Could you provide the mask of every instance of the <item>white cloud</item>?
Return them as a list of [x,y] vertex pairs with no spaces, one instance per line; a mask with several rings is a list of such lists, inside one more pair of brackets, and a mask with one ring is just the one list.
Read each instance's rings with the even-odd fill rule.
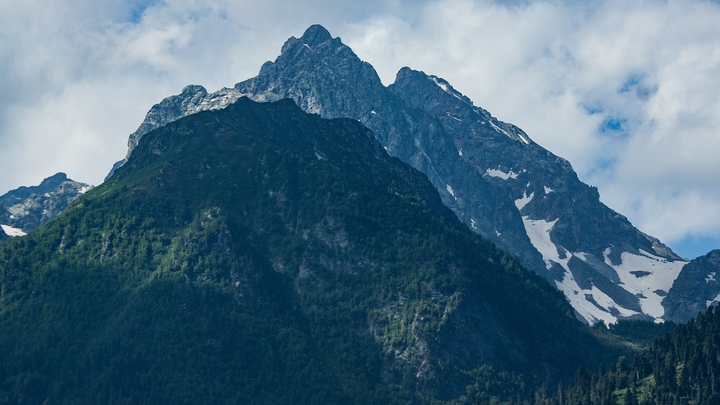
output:
[[632,220],[641,229],[670,243],[689,235],[720,236],[720,121],[720,5],[706,1],[612,0],[587,2],[539,1],[496,2],[480,0],[389,1],[284,1],[177,0],[172,2],[107,0],[94,2],[67,0],[56,2],[0,3],[0,172],[0,191],[35,183],[59,170],[78,180],[99,183],[113,162],[124,155],[127,135],[135,130],[152,104],[192,83],[214,90],[254,76],[263,62],[274,58],[289,35],[299,36],[309,24],[321,23],[376,67],[386,85],[393,81],[396,70],[405,65],[443,77],[496,117],[522,127],[534,140],[571,162],[583,180],[599,187],[603,200]]

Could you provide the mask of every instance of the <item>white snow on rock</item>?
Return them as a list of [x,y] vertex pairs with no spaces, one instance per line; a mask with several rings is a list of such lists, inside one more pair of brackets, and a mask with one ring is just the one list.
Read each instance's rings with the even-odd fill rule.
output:
[[4,225],[0,225],[0,226],[3,230],[8,236],[13,237],[25,236],[27,234],[24,232],[20,229],[11,227],[12,226]]
[[435,83],[437,85],[445,92],[453,96],[464,103],[466,102],[457,94],[456,95],[457,92],[452,89],[446,84],[440,81],[437,77],[431,76],[430,77]]
[[546,186],[544,186],[544,190],[545,194],[548,194],[554,192],[554,190]]
[[491,177],[495,177],[500,178],[504,180],[512,179],[516,179],[518,177],[518,173],[514,173],[512,170],[507,173],[497,169],[486,169],[486,174]]
[[565,271],[562,281],[555,282],[557,288],[562,291],[572,306],[583,319],[592,324],[601,320],[608,324],[617,322],[617,316],[613,315],[611,310],[620,316],[628,317],[639,313],[623,307],[614,302],[612,298],[593,285],[590,289],[583,290],[574,279],[568,265],[570,260],[573,256],[586,262],[586,254],[581,252],[573,254],[564,250],[564,258],[560,257],[559,249],[551,240],[550,233],[557,221],[533,220],[523,215],[522,220],[528,236],[532,244],[541,254],[548,270],[552,268],[554,264],[560,265]]
[[476,221],[472,218],[471,219],[471,226],[473,229],[477,229]]
[[444,83],[440,82],[437,78],[433,77],[431,77],[432,79],[443,91],[448,92],[449,90],[448,86]]
[[[503,134],[512,139],[516,138],[505,130],[501,128],[491,121],[487,122],[498,132]],[[521,142],[525,144],[529,144],[529,140],[523,136],[519,134],[517,136]]]
[[705,279],[705,282],[708,283],[711,281],[716,281],[715,278],[715,276],[716,272],[712,272],[708,274]]
[[[551,268],[553,262],[560,264],[569,271],[567,264],[569,257],[565,259],[560,259],[557,248],[550,238],[550,232],[557,221],[557,219],[551,222],[543,220],[532,220],[527,216],[523,216],[522,219],[527,234],[532,244],[542,255],[548,269]],[[520,200],[515,200],[517,205]]]
[[[617,322],[618,318],[640,314],[637,311],[622,307],[609,296],[594,285],[590,288],[583,290],[574,279],[568,264],[573,256],[589,264],[591,261],[588,254],[581,252],[572,253],[554,244],[550,235],[553,228],[557,221],[535,220],[527,216],[522,216],[523,224],[530,241],[542,256],[548,271],[558,264],[565,272],[563,279],[555,282],[558,289],[562,291],[578,314],[592,325],[601,320],[608,324]],[[637,297],[642,313],[652,317],[657,322],[662,322],[663,311],[662,301],[687,261],[680,260],[674,261],[663,258],[642,250],[637,253],[622,252],[620,256],[620,264],[613,264],[609,258],[611,249],[607,248],[603,254],[604,263],[613,268],[620,279],[619,286]],[[524,194],[523,198],[516,200],[516,205],[520,211],[534,196]],[[709,305],[720,302],[720,293],[716,298],[705,303]],[[715,281],[715,274],[710,272],[705,282]]]
[[524,192],[522,198],[515,200],[515,204],[518,210],[520,211],[532,200],[534,196],[534,192],[533,192],[528,196],[526,192]]
[[459,154],[459,156],[463,156],[462,149],[461,147],[458,152]]
[[605,262],[615,270],[620,278],[623,288],[639,298],[642,312],[657,319],[663,316],[664,310],[661,304],[664,297],[653,292],[659,290],[667,293],[687,261],[671,261],[641,250],[639,255],[626,252],[621,253],[621,264],[617,265],[613,264],[609,258],[610,248],[604,251]]
[[503,129],[499,127],[491,121],[488,121],[488,122],[496,131],[501,133],[511,138],[513,137],[508,133],[508,132]]
[[[562,291],[572,306],[582,318],[586,320],[588,323],[593,324],[601,320],[607,325],[617,322],[617,317],[610,312],[611,308],[617,309],[621,316],[627,317],[632,315],[639,314],[635,311],[629,310],[618,305],[608,296],[594,285],[588,290],[582,290],[574,279],[570,271],[566,272],[562,281],[556,281],[557,288]],[[588,299],[588,296],[592,298],[596,305]]]
[[453,188],[448,184],[446,184],[446,189],[451,195],[451,196],[457,200],[457,196],[456,198]]

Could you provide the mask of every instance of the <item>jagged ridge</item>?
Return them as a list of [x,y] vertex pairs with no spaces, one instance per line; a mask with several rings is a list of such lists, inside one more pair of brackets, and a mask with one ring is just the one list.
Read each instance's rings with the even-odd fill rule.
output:
[[0,223],[5,233],[14,236],[20,236],[31,232],[46,222],[58,215],[66,209],[72,201],[93,187],[89,185],[69,179],[65,173],[58,173],[43,180],[40,185],[27,187],[23,186],[8,192],[0,197]]
[[596,189],[579,181],[570,164],[536,144],[519,128],[498,120],[457,91],[443,79],[406,68],[399,70],[395,83],[385,88],[371,65],[362,61],[338,38],[333,38],[322,26],[312,26],[299,38],[289,38],[276,61],[263,64],[258,76],[211,94],[199,86],[186,86],[181,95],[170,97],[152,108],[146,120],[129,140],[129,154],[145,131],[198,111],[222,108],[244,96],[257,101],[271,101],[290,97],[304,110],[327,118],[346,117],[358,120],[369,128],[389,153],[425,173],[441,195],[444,203],[469,227],[519,258],[524,265],[542,276],[565,293],[581,318],[591,323],[598,321],[613,322],[620,318],[662,319],[664,312],[662,301],[685,262],[659,241],[639,231],[624,217],[601,203]]

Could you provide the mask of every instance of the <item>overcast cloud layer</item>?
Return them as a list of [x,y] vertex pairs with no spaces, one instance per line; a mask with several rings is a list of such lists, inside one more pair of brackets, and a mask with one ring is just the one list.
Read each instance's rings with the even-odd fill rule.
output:
[[709,1],[590,1],[581,5],[563,1],[394,0],[390,1],[244,1],[220,0],[202,1],[78,0],[12,2],[0,0],[0,194],[21,185],[38,184],[43,178],[62,170],[75,180],[99,184],[111,166],[125,155],[127,136],[135,130],[151,106],[189,84],[200,84],[213,91],[256,75],[263,61],[274,59],[288,36],[300,36],[309,25],[319,22],[353,48],[360,57],[374,65],[386,85],[392,83],[396,71],[405,65],[443,78],[499,119],[521,126],[536,142],[570,161],[582,180],[599,188],[603,202],[629,218],[638,228],[670,245],[680,254],[691,258],[720,246],[720,4]]

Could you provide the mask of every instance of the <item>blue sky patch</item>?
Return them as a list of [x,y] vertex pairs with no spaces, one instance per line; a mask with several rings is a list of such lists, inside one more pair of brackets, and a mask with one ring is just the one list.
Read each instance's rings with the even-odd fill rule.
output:
[[582,105],[582,107],[588,115],[593,115],[602,113],[605,111],[601,108],[597,107],[591,107],[586,105]]
[[159,0],[139,0],[130,4],[130,21],[136,24],[140,22],[144,13],[146,9],[156,4]]
[[628,78],[622,85],[619,91],[621,93],[629,92],[639,85],[642,79],[642,76],[637,75],[633,75]]
[[627,120],[613,117],[609,117],[603,121],[600,125],[599,132],[603,134],[619,134],[624,131],[624,127]]
[[706,254],[715,249],[720,249],[720,237],[696,236],[689,236],[669,244],[668,244],[675,253],[684,258],[691,259],[706,255]]

